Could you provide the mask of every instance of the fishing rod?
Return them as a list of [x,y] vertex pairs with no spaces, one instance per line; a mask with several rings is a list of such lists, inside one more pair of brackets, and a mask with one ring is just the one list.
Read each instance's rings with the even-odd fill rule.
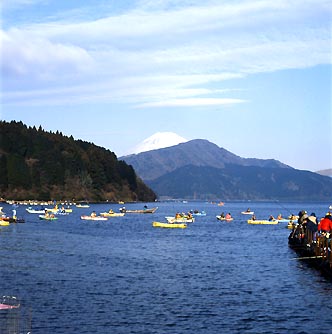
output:
[[300,260],[313,259],[317,259],[322,258],[324,257],[320,255],[318,256],[314,256],[304,257],[300,257],[292,258],[292,260]]

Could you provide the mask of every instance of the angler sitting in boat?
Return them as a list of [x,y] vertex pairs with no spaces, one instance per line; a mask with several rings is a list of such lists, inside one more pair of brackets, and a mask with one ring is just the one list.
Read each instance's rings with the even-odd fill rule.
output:
[[270,215],[268,220],[270,221],[274,221],[275,219],[273,215]]

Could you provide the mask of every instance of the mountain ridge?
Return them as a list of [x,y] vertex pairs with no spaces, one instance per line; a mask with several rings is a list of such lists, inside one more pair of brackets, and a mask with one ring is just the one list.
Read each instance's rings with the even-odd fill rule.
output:
[[144,180],[152,180],[185,165],[189,164],[199,166],[210,166],[218,168],[224,168],[226,163],[239,164],[249,166],[270,166],[284,168],[292,168],[274,159],[267,159],[243,158],[234,154],[223,148],[218,147],[217,145],[205,139],[195,139],[174,146],[127,156],[118,158],[121,159],[132,165],[140,177]]
[[242,158],[204,139],[195,139],[175,146],[118,158],[124,160],[135,169],[137,173],[154,191],[161,198],[177,198],[211,200],[218,198],[224,200],[330,200],[332,196],[332,179],[309,171],[300,171],[277,160],[271,159]]

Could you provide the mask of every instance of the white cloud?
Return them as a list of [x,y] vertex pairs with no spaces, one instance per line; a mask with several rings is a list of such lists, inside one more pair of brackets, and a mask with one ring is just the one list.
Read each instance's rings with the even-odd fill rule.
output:
[[5,77],[13,78],[20,78],[25,77],[47,80],[58,78],[60,76],[72,75],[76,73],[86,72],[93,65],[93,61],[85,49],[72,45],[67,45],[59,43],[53,43],[46,39],[30,35],[18,30],[11,30],[9,34],[0,30],[0,40],[2,47],[2,56],[1,69]]
[[150,107],[193,107],[210,106],[227,105],[241,103],[245,102],[245,100],[238,99],[222,98],[189,98],[185,99],[180,99],[166,100],[155,102],[147,103],[137,106],[141,108]]
[[105,13],[105,18],[82,22],[56,21],[10,28],[1,34],[3,49],[2,70],[5,76],[4,102],[11,103],[27,97],[35,103],[61,102],[68,103],[68,99],[75,103],[91,101],[128,102],[140,105],[162,105],[161,97],[170,103],[189,103],[190,99],[205,96],[205,106],[212,98],[225,102],[228,98],[215,96],[216,90],[209,87],[211,83],[244,76],[254,73],[274,71],[292,68],[303,68],[331,62],[329,12],[328,2],[324,0],[319,1],[281,0],[276,2],[257,0],[230,2],[210,1],[203,6],[193,1],[190,5],[169,1],[142,1],[141,6],[118,15]]

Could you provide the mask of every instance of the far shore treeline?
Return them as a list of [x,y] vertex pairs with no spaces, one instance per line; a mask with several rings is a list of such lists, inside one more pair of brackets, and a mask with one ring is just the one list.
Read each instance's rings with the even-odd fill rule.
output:
[[29,199],[43,200],[108,201],[152,201],[156,200],[156,195],[136,174],[132,166],[118,159],[114,153],[106,149],[81,140],[75,140],[72,136],[68,137],[57,131],[56,133],[44,131],[41,127],[29,127],[20,122],[14,121],[10,122],[0,121],[0,198],[20,200]]

